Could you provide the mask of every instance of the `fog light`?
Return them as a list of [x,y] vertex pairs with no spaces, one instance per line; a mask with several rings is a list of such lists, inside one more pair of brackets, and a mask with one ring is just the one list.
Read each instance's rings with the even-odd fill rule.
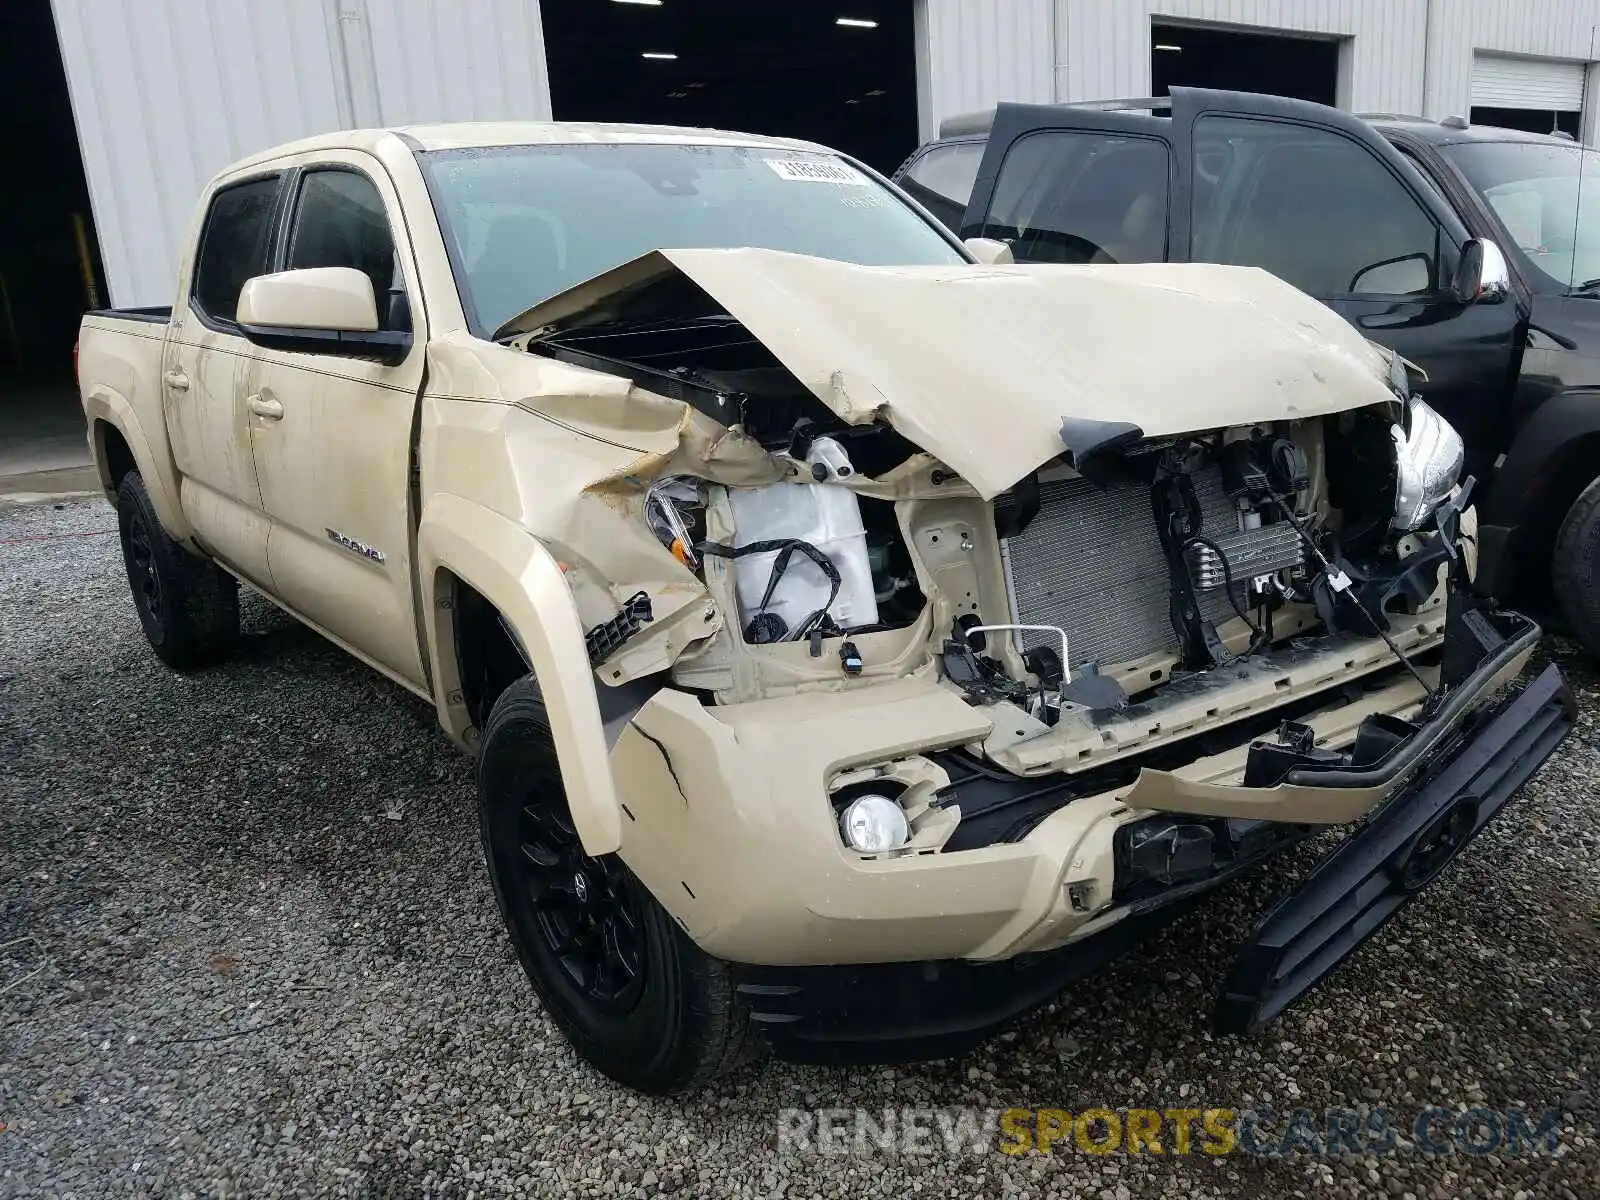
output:
[[840,817],[840,827],[845,842],[858,851],[869,853],[880,853],[903,846],[909,839],[909,827],[904,811],[895,801],[883,795],[869,794],[857,798],[846,807]]

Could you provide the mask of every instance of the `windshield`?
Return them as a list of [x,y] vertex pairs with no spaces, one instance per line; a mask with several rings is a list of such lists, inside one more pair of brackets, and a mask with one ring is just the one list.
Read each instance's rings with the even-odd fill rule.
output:
[[945,236],[883,185],[836,155],[736,146],[600,143],[526,146],[432,152],[421,156],[451,250],[456,279],[475,331],[486,336],[530,306],[610,269],[656,249],[753,247],[782,250],[870,265],[936,265],[966,261]]
[[1494,210],[1513,245],[1531,267],[1558,285],[1569,286],[1600,280],[1600,155],[1575,145],[1523,142],[1487,142],[1450,145],[1441,148]]

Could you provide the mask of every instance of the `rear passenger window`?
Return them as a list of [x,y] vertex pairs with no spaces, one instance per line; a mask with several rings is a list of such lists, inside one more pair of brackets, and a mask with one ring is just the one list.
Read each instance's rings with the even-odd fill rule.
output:
[[954,231],[959,232],[986,145],[980,141],[948,144],[932,148],[916,160],[899,183],[945,225]]
[[1404,295],[1430,291],[1437,285],[1439,228],[1410,191],[1367,147],[1329,130],[1286,123],[1227,117],[1203,117],[1195,123],[1194,146],[1196,176],[1192,258],[1199,260],[1261,267],[1318,298],[1358,295]]
[[1047,131],[1022,137],[1006,154],[981,236],[1007,241],[1017,261],[1061,263],[1125,263],[1162,261],[1166,253],[1168,152],[1164,143],[1153,139],[1091,132]]
[[215,193],[202,232],[192,291],[195,302],[207,317],[231,322],[235,317],[239,295],[246,280],[265,271],[272,216],[281,180],[276,175],[239,184]]
[[403,281],[397,273],[395,247],[383,201],[374,184],[366,176],[348,170],[316,170],[303,176],[289,249],[287,268],[347,267],[359,270],[370,279],[382,329],[409,328],[409,322],[403,319]]

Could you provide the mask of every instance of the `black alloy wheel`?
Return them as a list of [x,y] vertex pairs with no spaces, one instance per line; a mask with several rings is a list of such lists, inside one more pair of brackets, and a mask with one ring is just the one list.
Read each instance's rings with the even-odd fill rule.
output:
[[511,684],[494,702],[477,750],[480,824],[491,883],[522,967],[548,1015],[582,1057],[610,1078],[643,1092],[660,1095],[690,1091],[750,1060],[760,1046],[726,964],[702,950],[617,854],[586,854],[570,808],[549,718],[537,683],[530,675]]
[[217,565],[187,550],[165,530],[143,479],[137,470],[127,472],[118,482],[116,508],[124,564],[140,625],[155,654],[168,666],[183,672],[226,658],[237,645],[240,625],[237,582]]
[[615,856],[596,858],[585,854],[571,819],[563,808],[550,808],[540,797],[530,796],[519,815],[520,887],[527,905],[519,915],[543,941],[574,987],[594,1006],[609,1013],[625,1013],[636,1005],[643,990],[645,958],[637,887]]
[[140,509],[130,506],[126,519],[125,564],[136,604],[139,609],[142,620],[159,625],[163,616],[163,594],[156,565],[150,530],[145,515]]

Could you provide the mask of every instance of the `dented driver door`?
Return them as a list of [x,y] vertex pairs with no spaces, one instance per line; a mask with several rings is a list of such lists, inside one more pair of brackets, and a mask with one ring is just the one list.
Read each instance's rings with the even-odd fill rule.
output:
[[271,520],[267,550],[277,597],[302,617],[404,683],[426,688],[412,586],[410,486],[411,434],[424,368],[426,337],[415,269],[399,216],[399,200],[379,161],[359,152],[333,151],[301,164],[293,179],[287,230],[273,269],[350,266],[371,279],[381,328],[413,331],[410,352],[395,366],[341,354],[310,354],[261,348],[242,369],[237,382],[249,417],[251,440],[264,509]]

